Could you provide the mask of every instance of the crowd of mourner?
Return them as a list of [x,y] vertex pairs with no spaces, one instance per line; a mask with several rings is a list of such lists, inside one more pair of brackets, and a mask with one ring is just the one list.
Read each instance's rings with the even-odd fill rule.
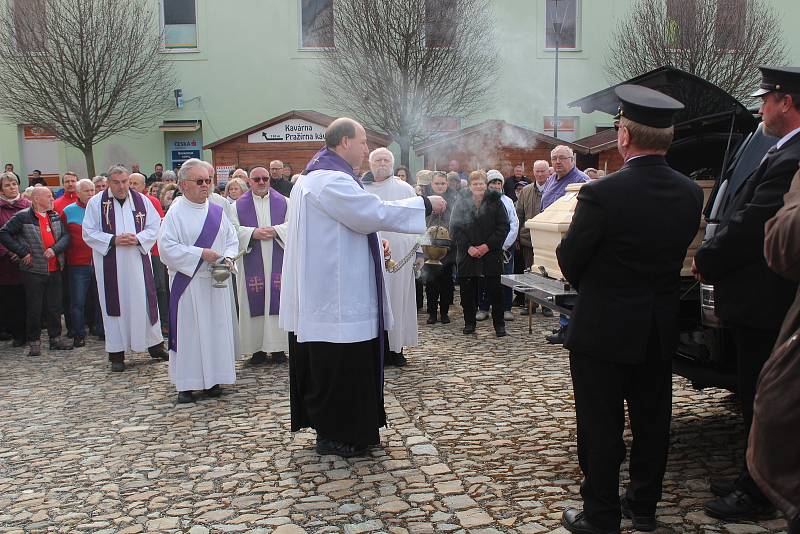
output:
[[[581,183],[577,211],[557,253],[563,274],[579,293],[571,318],[561,314],[548,342],[569,348],[578,424],[578,454],[583,475],[583,510],[566,510],[561,522],[572,532],[618,532],[623,514],[640,530],[654,530],[668,450],[671,401],[671,357],[677,345],[677,298],[680,264],[699,226],[703,195],[695,183],[668,167],[664,155],[672,140],[672,117],[682,104],[655,91],[625,85],[618,90],[617,142],[626,165],[609,176],[595,169],[580,170],[568,145],[555,146],[548,159],[517,165],[508,177],[495,169],[463,171],[458,161],[450,161],[448,171],[422,170],[413,175],[386,148],[368,150],[363,126],[347,118],[337,119],[326,131],[326,144],[299,175],[277,159],[264,166],[236,169],[219,182],[213,164],[192,158],[171,172],[158,165],[148,177],[135,165],[115,165],[92,179],[65,172],[57,189],[35,180],[23,191],[11,164],[0,177],[0,282],[3,298],[0,335],[33,358],[42,354],[41,330],[46,329],[50,352],[83,347],[89,334],[104,341],[112,373],[125,371],[125,352],[142,352],[167,361],[179,404],[223,394],[220,385],[235,383],[235,360],[246,354],[250,366],[289,362],[292,429],[315,428],[319,454],[360,456],[379,443],[378,429],[385,424],[382,366],[407,364],[405,349],[418,344],[418,312],[430,328],[449,323],[457,285],[466,336],[491,316],[495,336],[506,336],[506,322],[536,312],[552,318],[552,310],[532,305],[501,283],[501,274],[523,273],[536,263],[530,230],[523,224],[565,195],[569,184]],[[780,140],[746,184],[719,232],[696,253],[693,271],[697,278],[716,285],[719,313],[731,328],[740,360],[738,392],[749,448],[740,477],[733,481],[711,480],[715,499],[704,506],[708,515],[730,521],[768,519],[778,506],[789,518],[792,533],[798,531],[800,463],[797,442],[796,394],[758,393],[776,404],[765,407],[756,400],[758,374],[786,379],[769,357],[779,352],[797,355],[798,304],[791,308],[800,264],[800,112],[800,74],[764,70],[760,94],[765,128]],[[634,441],[628,489],[619,496],[619,467],[625,456],[623,399],[628,405]],[[440,265],[426,265],[420,245],[444,235],[451,243]],[[754,280],[762,280],[760,299],[776,297],[753,318],[748,300],[735,295]],[[622,341],[614,324],[627,320],[639,326]],[[636,189],[639,213],[626,214],[625,197]],[[777,81],[797,91],[777,91]],[[627,217],[642,223],[642,228],[630,227]]]
[[[416,330],[416,310],[427,309],[427,324],[450,323],[449,311],[457,284],[461,288],[465,319],[464,334],[475,332],[476,323],[491,317],[497,336],[505,336],[505,321],[515,320],[514,307],[524,316],[530,312],[522,295],[500,285],[500,274],[521,273],[533,265],[533,251],[530,232],[523,224],[565,194],[567,185],[599,178],[606,174],[590,167],[582,171],[575,166],[574,155],[569,146],[561,145],[551,150],[552,164],[544,159],[533,162],[531,179],[524,175],[524,164],[518,164],[507,178],[497,170],[463,172],[458,160],[449,161],[449,171],[420,170],[413,176],[405,166],[395,166],[393,152],[379,147],[368,156],[369,171],[356,175],[368,191],[386,200],[433,194],[442,196],[448,203],[446,213],[429,215],[427,222],[447,229],[454,243],[439,269],[426,282],[418,279],[424,256],[419,246],[402,281],[414,280],[412,298],[406,301],[399,293],[392,308],[402,310],[395,303],[414,302],[414,314],[398,315],[409,322],[394,330]],[[61,178],[60,188],[46,187],[44,179],[30,181],[34,184],[20,191],[20,180],[9,163],[0,177],[0,226],[5,228],[1,243],[0,281],[8,302],[15,303],[1,312],[0,335],[14,347],[27,347],[30,357],[41,354],[41,330],[46,328],[50,350],[68,350],[84,346],[87,334],[106,340],[91,243],[84,235],[84,217],[89,199],[111,187],[126,197],[130,189],[144,196],[161,219],[182,195],[179,183],[180,168],[166,172],[159,162],[148,178],[135,162],[129,169],[120,164],[89,180],[69,170]],[[267,197],[271,189],[288,198],[300,174],[291,175],[291,166],[275,159],[268,167],[236,168],[225,180],[217,180],[215,168],[207,162],[209,200],[224,207],[229,216],[242,195]],[[161,260],[157,243],[149,251],[162,336],[169,333],[169,297],[168,270]],[[416,345],[416,333],[405,343],[391,343],[392,355],[386,363],[405,366],[402,348]],[[267,362],[267,352],[278,362],[285,361],[285,351],[255,351],[249,361],[255,364]],[[546,338],[551,343],[563,344],[564,326]],[[420,236],[413,236],[405,249],[398,247],[394,254],[410,252]],[[124,371],[124,361],[112,361],[112,371]],[[386,198],[385,190],[395,188],[397,198]],[[402,234],[387,233],[390,244]],[[9,227],[7,223],[19,212],[24,212]],[[543,315],[553,317],[552,310],[541,308]],[[468,243],[481,242],[473,251]],[[466,201],[456,210],[458,198]],[[62,315],[67,334],[62,335]],[[237,231],[244,227],[237,221]],[[164,355],[155,349],[151,354]]]

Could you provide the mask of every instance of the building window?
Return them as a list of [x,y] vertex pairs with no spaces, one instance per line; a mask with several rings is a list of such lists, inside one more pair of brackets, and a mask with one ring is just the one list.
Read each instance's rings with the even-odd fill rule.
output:
[[19,52],[26,53],[45,52],[47,43],[46,6],[46,0],[14,0],[13,5],[14,32],[16,47]]
[[717,49],[734,51],[740,49],[741,39],[745,32],[745,24],[747,16],[747,0],[717,0],[717,7],[715,21],[715,30],[714,34],[715,45]]
[[691,44],[694,31],[696,12],[696,5],[694,1],[676,0],[666,0],[666,23],[667,41],[673,49],[683,49]]
[[330,48],[334,47],[333,14],[333,0],[300,0],[301,4],[301,48]]
[[578,49],[578,0],[546,0],[546,14],[545,18],[546,30],[546,38],[545,47],[548,49],[556,49],[556,40],[560,49]]
[[197,48],[197,28],[195,0],[161,0],[162,14],[162,19],[163,48],[167,50],[192,50]]
[[426,17],[425,24],[425,33],[426,45],[429,47],[451,47],[455,41],[455,30],[456,0],[425,0]]

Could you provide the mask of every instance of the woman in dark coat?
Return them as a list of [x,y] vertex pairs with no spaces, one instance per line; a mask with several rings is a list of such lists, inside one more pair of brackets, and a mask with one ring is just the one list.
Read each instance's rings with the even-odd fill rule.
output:
[[464,313],[465,326],[463,332],[467,334],[474,333],[476,324],[477,295],[482,277],[484,282],[492,309],[493,324],[498,338],[506,335],[503,311],[500,277],[503,271],[502,257],[502,246],[510,227],[505,208],[502,203],[500,194],[494,191],[487,191],[487,177],[483,171],[473,171],[469,177],[469,189],[462,194],[453,210],[450,222],[451,237],[456,246],[456,258],[460,288],[461,302]]
[[[0,243],[0,292],[4,297],[4,303],[0,308],[0,329],[6,330],[13,337],[13,347],[21,347],[27,343],[25,325],[26,307],[22,276],[19,267],[19,258]],[[30,201],[20,195],[17,177],[12,173],[6,173],[0,174],[0,228],[18,212],[31,206]]]

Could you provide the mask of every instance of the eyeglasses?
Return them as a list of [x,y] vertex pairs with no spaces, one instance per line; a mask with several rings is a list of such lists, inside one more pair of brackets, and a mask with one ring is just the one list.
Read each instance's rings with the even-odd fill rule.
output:
[[204,179],[198,179],[195,181],[196,185],[200,186],[204,184],[206,185],[210,185],[212,182],[212,180],[208,178]]
[[571,156],[557,155],[559,156],[554,156],[552,157],[553,161],[565,161],[570,160],[573,158]]
[[256,176],[252,177],[251,176],[251,180],[255,181],[253,182],[264,183],[269,182],[270,178],[268,177],[254,177]]

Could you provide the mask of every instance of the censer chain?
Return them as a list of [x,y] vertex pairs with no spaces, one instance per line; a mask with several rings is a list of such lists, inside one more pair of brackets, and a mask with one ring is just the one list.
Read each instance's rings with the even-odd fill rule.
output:
[[387,272],[394,273],[398,272],[411,258],[415,256],[417,252],[421,245],[418,241],[407,254],[398,262],[390,268],[385,269]]

